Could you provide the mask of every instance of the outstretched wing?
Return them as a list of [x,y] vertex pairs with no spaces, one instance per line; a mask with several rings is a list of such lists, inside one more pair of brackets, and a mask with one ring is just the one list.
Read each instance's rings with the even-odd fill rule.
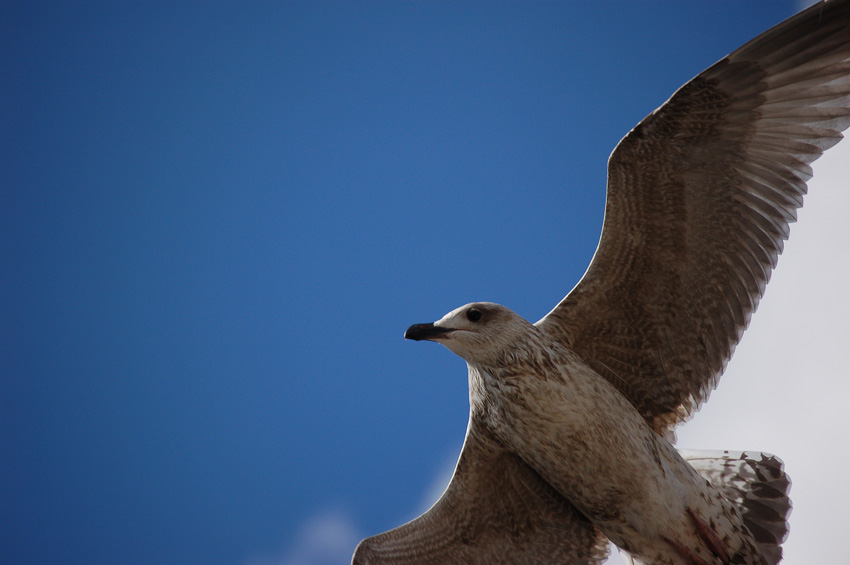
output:
[[713,389],[758,304],[800,206],[812,171],[808,165],[841,139],[841,133],[850,123],[850,0],[830,0],[811,7],[752,40],[687,83],[624,138],[609,158],[607,200],[602,234],[596,254],[580,283],[537,325],[543,331],[558,338],[625,394],[656,430],[662,433],[695,411]]
[[352,560],[353,565],[391,564],[396,565],[434,565],[448,563],[482,564],[512,564],[516,563],[589,565],[601,563],[607,554],[608,541],[591,523],[519,458],[503,448],[473,415],[459,460],[450,484],[438,502],[424,514],[402,526],[364,540],[358,545]]

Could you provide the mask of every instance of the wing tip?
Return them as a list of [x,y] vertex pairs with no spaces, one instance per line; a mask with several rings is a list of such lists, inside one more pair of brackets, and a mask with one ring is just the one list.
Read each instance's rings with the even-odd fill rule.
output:
[[373,538],[365,538],[359,542],[354,551],[351,562],[351,565],[373,565],[378,563],[376,554],[372,548],[370,540]]

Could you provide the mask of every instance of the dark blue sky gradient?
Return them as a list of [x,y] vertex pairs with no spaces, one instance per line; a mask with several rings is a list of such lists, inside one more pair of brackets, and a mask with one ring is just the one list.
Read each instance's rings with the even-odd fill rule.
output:
[[460,304],[476,299],[502,302],[533,321],[545,314],[579,279],[592,255],[601,229],[606,159],[620,137],[689,78],[745,41],[794,12],[793,2],[626,2],[5,2],[0,10],[0,462],[0,547],[7,563],[242,563],[254,554],[289,544],[301,524],[318,512],[340,508],[366,536],[396,525],[417,511],[425,489],[462,442],[468,410],[465,364],[440,347],[403,342],[408,324],[433,320]]

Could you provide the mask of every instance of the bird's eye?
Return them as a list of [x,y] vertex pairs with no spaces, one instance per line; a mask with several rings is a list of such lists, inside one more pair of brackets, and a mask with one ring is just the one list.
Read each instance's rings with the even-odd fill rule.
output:
[[466,316],[469,321],[473,322],[477,322],[482,318],[482,313],[479,309],[471,308],[466,312]]

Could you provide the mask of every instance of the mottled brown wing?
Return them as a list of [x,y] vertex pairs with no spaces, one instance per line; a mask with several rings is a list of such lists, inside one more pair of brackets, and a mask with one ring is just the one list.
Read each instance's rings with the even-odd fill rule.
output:
[[812,171],[808,165],[842,138],[840,132],[850,125],[850,1],[833,0],[811,7],[752,40],[690,81],[628,134],[611,155],[608,166],[608,191],[602,236],[591,265],[577,286],[537,326],[558,338],[625,394],[656,430],[662,433],[695,411],[713,389],[758,304],[800,206]]
[[608,551],[608,541],[592,524],[519,458],[503,448],[476,418],[471,417],[465,442],[451,483],[441,498],[430,510],[407,524],[364,540],[358,545],[352,560],[353,565],[391,564],[396,565],[432,565],[452,563],[475,564],[553,564],[588,565],[602,563]]

